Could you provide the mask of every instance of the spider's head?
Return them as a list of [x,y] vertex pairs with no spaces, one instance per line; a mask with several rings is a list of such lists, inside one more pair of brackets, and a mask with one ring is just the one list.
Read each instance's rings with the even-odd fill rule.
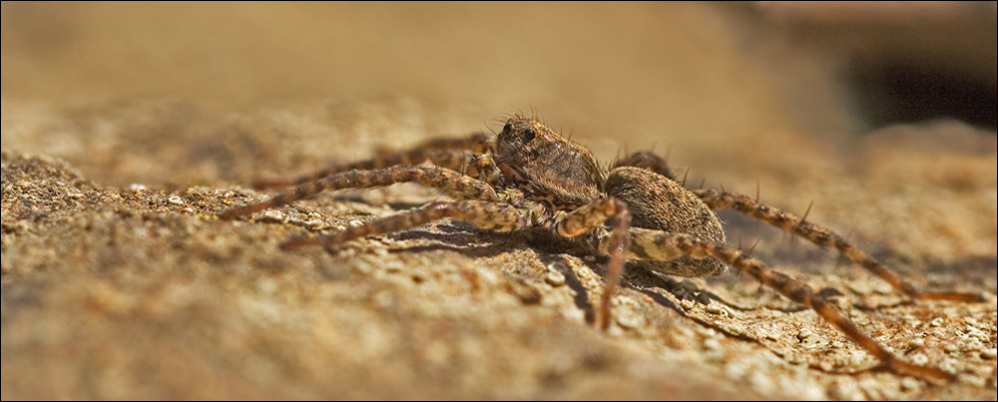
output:
[[505,177],[515,183],[524,183],[530,187],[530,192],[538,197],[550,197],[559,202],[569,205],[581,205],[597,200],[601,195],[606,175],[589,149],[562,136],[542,124],[537,120],[520,116],[515,116],[507,120],[497,139],[494,157]]

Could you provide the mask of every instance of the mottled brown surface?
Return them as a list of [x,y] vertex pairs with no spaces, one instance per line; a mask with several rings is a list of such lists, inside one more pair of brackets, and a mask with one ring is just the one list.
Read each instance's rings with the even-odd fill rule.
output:
[[[19,9],[3,4],[2,191],[1,397],[14,398],[309,398],[996,399],[996,280],[998,180],[995,133],[948,120],[869,131],[855,128],[827,73],[801,58],[783,58],[799,75],[775,73],[742,45],[750,40],[724,10],[702,5],[509,9],[472,6],[359,10],[359,6],[203,8],[193,18],[184,7],[93,5]],[[877,362],[820,319],[744,277],[725,276],[703,280],[677,280],[630,271],[616,305],[616,324],[605,334],[588,325],[601,292],[605,259],[449,222],[356,242],[333,255],[317,248],[283,253],[277,246],[293,234],[350,225],[440,199],[435,192],[413,185],[329,194],[259,214],[254,221],[224,222],[211,218],[220,209],[268,197],[248,186],[255,179],[293,176],[336,162],[366,159],[385,145],[398,148],[440,135],[456,136],[502,125],[494,119],[533,104],[552,126],[565,128],[606,163],[620,147],[669,149],[678,176],[690,167],[689,181],[753,195],[759,187],[762,201],[800,214],[814,201],[808,220],[831,226],[922,289],[982,292],[984,303],[909,302],[843,258],[738,215],[722,212],[730,244],[754,245],[754,256],[830,295],[862,329],[909,361],[930,364],[958,374],[960,380],[944,387],[870,370]],[[786,97],[787,87],[813,98],[805,105]],[[378,26],[402,26],[396,35],[381,35]]]
[[[93,180],[60,159],[3,151],[3,386],[5,397],[258,397],[723,397],[890,397],[988,398],[994,395],[994,358],[985,355],[995,347],[994,249],[975,255],[974,244],[955,243],[949,238],[971,231],[994,237],[994,191],[973,181],[988,174],[993,187],[995,153],[953,150],[920,156],[913,129],[898,129],[889,149],[870,141],[870,155],[875,155],[879,174],[866,174],[872,161],[862,157],[848,166],[858,173],[821,182],[856,186],[862,193],[787,184],[823,202],[810,218],[838,227],[857,226],[855,239],[921,287],[991,293],[987,303],[971,305],[939,303],[897,304],[904,299],[865,273],[805,244],[789,244],[775,231],[730,215],[732,239],[762,236],[756,255],[820,289],[829,285],[845,293],[842,304],[863,329],[913,361],[925,360],[962,373],[959,384],[939,389],[884,373],[839,374],[869,369],[876,362],[808,311],[800,311],[752,282],[735,278],[675,283],[634,272],[616,310],[618,325],[605,335],[586,324],[601,288],[602,262],[499,234],[484,234],[466,225],[444,223],[400,234],[362,241],[332,256],[319,249],[282,253],[277,246],[291,234],[363,221],[439,197],[413,186],[342,196],[329,195],[262,214],[255,222],[222,222],[210,216],[220,209],[266,196],[235,185],[182,186],[207,170],[248,179],[264,159],[248,154],[227,166],[198,154],[202,141],[180,137],[190,154],[130,151],[127,145],[106,150],[112,164],[155,160],[154,165],[178,167],[154,184],[115,185]],[[932,170],[946,182],[910,180],[903,186],[875,186],[877,177],[903,174],[919,156],[925,164],[954,153],[962,157]],[[897,207],[948,214],[952,216],[921,219],[883,220],[892,230],[864,232],[856,213],[892,215]],[[940,126],[931,133],[994,147],[994,137],[961,128]],[[108,143],[154,142],[157,130],[113,129]],[[972,173],[973,180],[954,184],[941,167]],[[60,133],[51,131],[31,137],[33,141],[65,142]],[[940,197],[904,198],[905,192],[941,191]],[[985,218],[972,225],[961,220],[980,209]],[[21,121],[45,120],[65,115],[21,116]],[[252,149],[268,137],[242,139]],[[850,199],[869,199],[857,213]],[[220,134],[214,141],[235,140],[237,134]],[[925,345],[909,351],[915,337]],[[125,121],[111,121],[113,127],[128,127]]]

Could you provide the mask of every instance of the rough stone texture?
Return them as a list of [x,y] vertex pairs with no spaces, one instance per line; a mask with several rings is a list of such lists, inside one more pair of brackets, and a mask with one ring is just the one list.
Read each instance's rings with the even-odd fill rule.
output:
[[[957,124],[894,128],[868,136],[859,155],[826,154],[783,178],[777,169],[762,180],[773,205],[802,205],[801,199],[818,201],[809,219],[853,232],[852,238],[921,288],[984,292],[988,301],[979,304],[909,303],[886,285],[836,256],[735,215],[724,214],[731,241],[762,239],[753,253],[819,289],[837,289],[839,305],[867,332],[911,361],[937,365],[960,375],[957,383],[941,387],[871,369],[877,362],[819,319],[749,280],[733,276],[704,280],[677,280],[631,271],[615,306],[616,322],[608,334],[587,324],[602,288],[603,259],[449,222],[355,242],[332,254],[319,249],[283,253],[276,246],[293,233],[342,227],[443,197],[412,184],[371,191],[328,194],[260,214],[253,221],[223,222],[211,217],[218,209],[267,197],[241,185],[256,177],[309,170],[297,153],[330,143],[329,160],[348,160],[358,138],[387,143],[402,139],[406,121],[436,121],[435,117],[388,104],[382,115],[342,112],[335,119],[313,114],[316,106],[270,109],[221,120],[179,101],[151,101],[69,113],[5,102],[2,211],[2,390],[4,398],[587,398],[995,399],[995,137]],[[287,122],[325,121],[277,147],[265,124],[246,130],[243,121],[266,121],[275,114]],[[336,126],[362,127],[364,122],[398,128],[381,135],[343,130]],[[44,149],[43,144],[62,144],[62,159],[14,150]],[[86,141],[80,130],[102,122],[101,141]]]
[[[846,39],[825,29],[781,30],[745,17],[745,5],[665,4],[482,5],[446,4],[366,5],[3,3],[0,17],[2,208],[0,240],[0,396],[4,399],[272,399],[464,399],[996,399],[996,259],[998,255],[998,154],[995,133],[948,120],[867,130],[835,71],[852,45],[877,36],[861,54],[875,58],[884,49],[922,55],[901,30],[841,27]],[[291,176],[438,136],[455,136],[502,126],[493,119],[532,107],[552,125],[590,147],[606,163],[622,148],[665,152],[679,176],[689,167],[689,182],[755,195],[771,205],[801,214],[814,202],[808,218],[842,233],[921,289],[983,293],[987,300],[979,304],[911,303],[851,262],[736,214],[721,212],[729,241],[830,296],[865,331],[910,361],[938,366],[959,374],[959,381],[942,387],[870,369],[877,363],[812,313],[738,275],[686,281],[630,271],[615,305],[616,322],[606,334],[588,324],[602,290],[603,259],[574,250],[446,222],[351,243],[333,254],[317,249],[281,253],[277,244],[295,233],[336,229],[443,198],[416,185],[328,194],[256,215],[252,221],[222,222],[211,217],[222,208],[268,197],[247,187],[255,179]],[[963,30],[968,43],[993,43],[994,20],[950,30],[945,18],[917,23],[918,36],[935,38],[929,60],[982,72],[994,82],[994,45],[979,53],[944,41]],[[785,34],[800,40],[792,45],[779,41]]]

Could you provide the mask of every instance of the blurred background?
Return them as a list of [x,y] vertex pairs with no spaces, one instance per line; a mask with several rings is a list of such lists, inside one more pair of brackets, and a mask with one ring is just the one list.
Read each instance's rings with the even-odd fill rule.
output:
[[851,2],[632,3],[536,4],[402,3],[223,3],[201,4],[155,3],[4,3],[2,7],[2,94],[4,101],[37,101],[69,107],[156,97],[175,97],[230,111],[287,101],[412,99],[428,108],[457,107],[480,122],[464,130],[483,130],[482,122],[518,110],[534,110],[553,125],[599,144],[598,139],[625,137],[628,148],[671,147],[679,153],[702,143],[688,137],[705,137],[730,147],[758,145],[760,139],[781,131],[805,132],[840,141],[842,137],[899,122],[914,122],[950,117],[994,131],[996,123],[996,2],[901,2],[886,4]]

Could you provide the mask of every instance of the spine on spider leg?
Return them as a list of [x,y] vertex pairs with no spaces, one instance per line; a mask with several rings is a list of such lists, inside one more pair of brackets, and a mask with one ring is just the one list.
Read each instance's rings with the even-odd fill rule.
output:
[[602,250],[611,256],[606,275],[604,291],[601,297],[600,314],[600,325],[602,330],[607,330],[610,325],[611,301],[624,266],[630,245],[630,229],[631,215],[625,202],[619,199],[610,197],[579,208],[571,212],[555,224],[558,234],[565,237],[577,237],[602,224],[612,217],[614,222],[609,240],[609,248]]
[[504,232],[521,229],[529,225],[529,219],[512,206],[484,201],[476,201],[471,200],[452,203],[439,202],[408,212],[383,218],[366,224],[350,228],[327,236],[317,237],[302,237],[290,240],[282,245],[282,249],[288,250],[309,246],[338,244],[351,240],[368,236],[395,232],[418,226],[433,221],[445,218],[468,222],[482,229]]
[[689,235],[660,232],[654,233],[648,231],[643,234],[652,238],[637,240],[643,244],[653,244],[657,247],[666,250],[665,254],[671,254],[676,251],[698,258],[712,256],[748,275],[793,301],[812,309],[825,320],[834,326],[865,350],[877,357],[883,366],[899,374],[912,375],[931,380],[951,381],[955,377],[938,369],[903,362],[876,341],[865,334],[853,323],[836,309],[830,302],[818,295],[808,286],[770,268],[760,261],[746,256],[739,250],[719,243],[701,241]]
[[218,215],[220,219],[230,219],[254,213],[265,209],[288,204],[326,190],[383,186],[402,182],[417,181],[425,185],[436,188],[457,199],[477,199],[495,201],[499,198],[488,184],[453,171],[433,166],[397,166],[386,169],[376,170],[358,170],[327,176],[321,179],[300,185],[294,189],[277,195],[266,201],[226,210]]
[[886,281],[893,287],[914,299],[931,300],[946,300],[964,302],[975,302],[979,300],[979,295],[940,292],[936,293],[921,292],[898,276],[881,263],[861,250],[852,245],[841,236],[821,226],[807,222],[789,213],[759,203],[749,196],[724,192],[709,189],[693,191],[712,209],[717,210],[731,208],[745,215],[756,218],[785,231],[796,234],[822,247],[835,249],[867,270]]

